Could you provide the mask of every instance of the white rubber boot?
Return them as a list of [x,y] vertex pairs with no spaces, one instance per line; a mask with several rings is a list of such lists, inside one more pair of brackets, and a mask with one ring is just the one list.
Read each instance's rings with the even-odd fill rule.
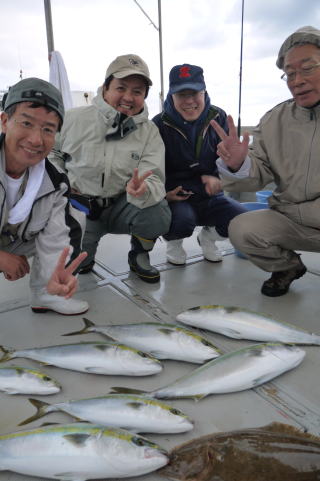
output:
[[72,298],[66,299],[61,296],[48,294],[45,290],[42,289],[38,290],[31,290],[31,308],[34,312],[39,313],[43,313],[49,311],[53,311],[59,314],[66,315],[77,315],[85,313],[89,308],[89,304],[85,301],[77,299]]
[[185,265],[187,256],[185,251],[183,248],[183,239],[176,239],[178,240],[166,241],[167,245],[166,253],[167,261],[168,262],[174,265]]
[[202,249],[204,258],[212,262],[221,262],[223,258],[218,248],[215,243],[216,240],[222,240],[226,239],[219,235],[214,227],[205,226],[201,230],[197,238],[200,245]]

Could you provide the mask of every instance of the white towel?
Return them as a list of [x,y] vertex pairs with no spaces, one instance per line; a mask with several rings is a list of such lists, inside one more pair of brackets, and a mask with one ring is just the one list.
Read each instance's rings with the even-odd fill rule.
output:
[[52,51],[50,54],[50,59],[49,82],[59,89],[62,95],[65,111],[73,107],[72,99],[68,77],[66,69],[61,54],[57,51]]
[[25,191],[21,198],[9,212],[8,223],[14,225],[22,222],[26,219],[30,212],[35,199],[43,180],[44,173],[45,169],[45,158],[41,162],[29,168],[29,175]]

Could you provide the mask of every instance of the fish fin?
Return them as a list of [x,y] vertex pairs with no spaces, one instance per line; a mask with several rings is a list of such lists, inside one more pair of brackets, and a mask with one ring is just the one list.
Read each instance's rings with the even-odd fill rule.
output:
[[64,472],[60,473],[55,473],[54,476],[55,478],[60,480],[61,481],[86,481],[87,478],[78,478],[74,477],[79,475],[79,473],[77,473],[67,472]]
[[100,367],[90,366],[85,368],[85,372],[89,373],[98,374],[106,374],[105,369],[104,369]]
[[47,407],[51,405],[50,404],[33,398],[28,398],[29,402],[36,407],[37,410],[35,414],[30,417],[27,418],[18,424],[18,426],[20,426],[31,423],[35,420],[39,419],[47,414]]
[[79,433],[72,433],[70,434],[65,434],[63,437],[71,443],[77,446],[81,445],[85,443],[87,439],[91,437],[91,434]]
[[3,392],[4,392],[9,395],[19,394],[21,393],[16,390],[14,390],[9,388],[5,389],[4,387]]
[[164,354],[163,351],[157,351],[151,350],[146,353],[148,354],[156,359],[161,360],[163,360],[167,358],[166,355],[164,358]]
[[127,405],[136,410],[138,410],[142,408],[144,406],[143,403],[139,402],[135,402],[131,401],[133,402],[128,402]]
[[206,394],[200,394],[192,396],[192,399],[197,402],[201,400],[208,395]]
[[315,441],[320,442],[320,437],[306,431],[307,430],[300,429],[294,426],[282,423],[276,422],[274,422],[256,429],[264,431],[272,432],[276,433],[283,434],[283,433],[299,437],[307,438],[313,441]]
[[256,378],[253,380],[252,381],[252,386],[250,387],[254,388],[263,384],[269,381],[275,377],[275,376],[274,376],[270,374]]
[[4,362],[12,359],[13,358],[12,355],[14,352],[14,350],[10,348],[0,345],[0,351],[4,352],[3,353],[3,356],[1,357],[0,362]]
[[54,422],[45,422],[41,424],[40,427],[44,427],[51,426],[59,425],[62,423]]
[[108,334],[107,334],[104,332],[97,331],[99,335],[100,334],[104,336],[103,337],[112,342],[118,343],[118,340],[115,338],[114,338]]
[[89,332],[90,332],[90,328],[95,326],[95,324],[93,322],[86,318],[82,318],[83,321],[85,325],[81,330],[77,331],[73,331],[62,335],[63,336],[69,336],[85,334]]
[[231,338],[238,339],[243,339],[243,337],[240,332],[233,329],[230,329],[224,328],[219,332],[226,336]]
[[174,329],[164,328],[160,328],[157,330],[163,334],[170,336],[172,334],[173,330]]
[[142,390],[134,389],[123,387],[111,387],[111,389],[110,393],[129,394],[146,394],[150,396],[151,394],[147,392]]

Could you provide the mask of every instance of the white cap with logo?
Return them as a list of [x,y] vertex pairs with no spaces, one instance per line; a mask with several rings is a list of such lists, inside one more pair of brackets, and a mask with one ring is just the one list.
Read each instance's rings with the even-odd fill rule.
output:
[[112,75],[116,78],[124,78],[131,75],[140,75],[144,77],[147,81],[149,86],[153,85],[152,84],[148,67],[146,63],[138,55],[132,54],[128,54],[126,55],[118,56],[109,66],[106,72],[105,79]]

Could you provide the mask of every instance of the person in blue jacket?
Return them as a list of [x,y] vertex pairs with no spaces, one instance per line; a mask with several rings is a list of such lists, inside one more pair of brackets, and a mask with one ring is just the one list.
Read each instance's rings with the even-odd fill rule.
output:
[[202,249],[204,258],[212,262],[222,261],[222,257],[215,243],[216,240],[228,237],[228,227],[231,220],[236,216],[246,211],[242,205],[233,199],[224,195],[222,189],[216,164],[217,154],[217,145],[220,140],[210,122],[213,118],[228,133],[226,114],[221,108],[211,105],[210,98],[207,92],[202,68],[196,65],[184,64],[174,66],[171,70],[169,76],[169,91],[164,104],[164,111],[152,119],[158,127],[165,145],[166,195],[172,214],[172,219],[169,232],[163,236],[167,243],[167,261],[175,265],[184,265],[186,261],[186,253],[183,247],[183,239],[192,235],[196,226],[203,226],[198,236],[198,241]]

